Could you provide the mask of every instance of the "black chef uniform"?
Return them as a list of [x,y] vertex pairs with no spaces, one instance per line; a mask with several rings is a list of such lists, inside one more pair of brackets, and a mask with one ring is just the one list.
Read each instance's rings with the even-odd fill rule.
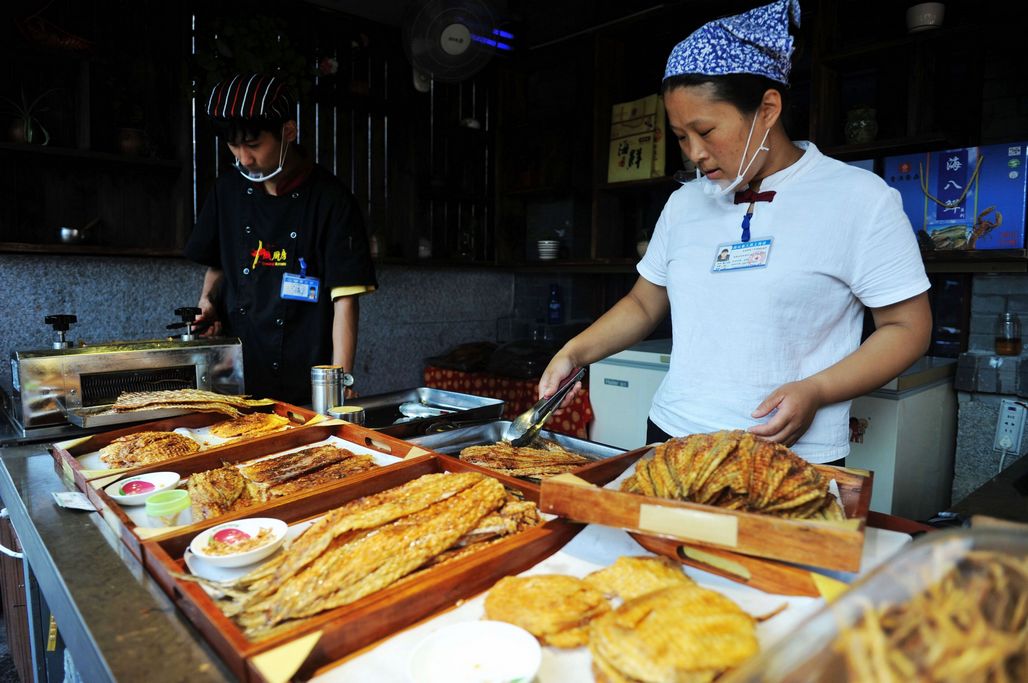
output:
[[[332,361],[333,288],[363,286],[372,291],[377,286],[362,215],[351,193],[330,173],[315,163],[308,177],[298,186],[279,196],[268,195],[259,183],[251,183],[235,172],[222,175],[207,199],[184,253],[189,260],[224,271],[219,313],[227,335],[240,337],[243,345],[246,392],[305,406],[311,402],[310,367]],[[319,301],[312,303],[281,298],[282,273],[301,273],[300,257],[306,262],[306,276],[320,278]]]

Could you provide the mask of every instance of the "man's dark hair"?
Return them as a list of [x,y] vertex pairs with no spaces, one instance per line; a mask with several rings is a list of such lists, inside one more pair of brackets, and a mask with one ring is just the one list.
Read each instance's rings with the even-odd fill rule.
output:
[[282,128],[286,120],[252,119],[212,119],[212,124],[217,135],[224,141],[235,144],[256,140],[262,132],[268,132],[273,135],[276,140],[281,140]]

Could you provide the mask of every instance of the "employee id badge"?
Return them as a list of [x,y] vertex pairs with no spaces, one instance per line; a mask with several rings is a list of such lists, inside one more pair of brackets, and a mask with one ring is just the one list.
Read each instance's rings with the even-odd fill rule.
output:
[[300,274],[283,273],[280,296],[283,299],[315,303],[319,300],[320,284],[319,278],[306,276],[306,264],[303,258],[299,259],[301,270]]
[[718,245],[715,251],[711,272],[716,273],[766,267],[768,263],[771,248],[773,241],[773,237],[763,237],[744,242],[724,243]]

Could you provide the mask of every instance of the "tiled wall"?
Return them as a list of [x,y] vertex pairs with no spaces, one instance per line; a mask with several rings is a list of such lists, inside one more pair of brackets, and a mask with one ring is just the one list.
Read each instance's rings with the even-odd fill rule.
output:
[[972,285],[971,320],[969,344],[969,351],[994,351],[995,324],[998,313],[1011,312],[1018,314],[1024,331],[1028,332],[1028,290],[1028,274],[991,274],[975,276]]
[[[560,283],[567,319],[588,323],[621,295],[634,278],[623,275],[556,276],[543,274],[517,274],[497,270],[410,268],[388,266],[379,268],[379,291],[361,299],[360,331],[355,374],[359,391],[365,395],[422,386],[422,360],[465,342],[486,340],[500,342],[528,337],[532,323],[545,319],[550,282]],[[0,351],[6,360],[12,350],[48,348],[54,333],[42,322],[46,314],[73,313],[80,321],[72,328],[71,338],[91,342],[166,337],[165,325],[174,321],[174,308],[196,304],[204,268],[176,259],[110,258],[57,255],[0,255],[0,287],[4,293],[0,337]],[[0,363],[0,386],[10,388],[10,365]]]

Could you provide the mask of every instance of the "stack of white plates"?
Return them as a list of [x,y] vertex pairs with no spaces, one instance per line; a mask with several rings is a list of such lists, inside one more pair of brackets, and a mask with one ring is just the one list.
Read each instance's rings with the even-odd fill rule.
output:
[[558,255],[560,243],[558,240],[539,240],[537,244],[539,256],[541,260],[549,260],[556,259]]

